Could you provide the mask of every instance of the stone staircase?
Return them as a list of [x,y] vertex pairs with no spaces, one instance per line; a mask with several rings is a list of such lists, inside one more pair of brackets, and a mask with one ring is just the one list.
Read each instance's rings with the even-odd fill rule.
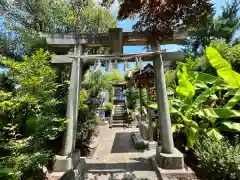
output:
[[113,111],[112,118],[110,126],[110,128],[115,127],[124,127],[124,123],[127,119],[128,117],[123,105],[114,105]]

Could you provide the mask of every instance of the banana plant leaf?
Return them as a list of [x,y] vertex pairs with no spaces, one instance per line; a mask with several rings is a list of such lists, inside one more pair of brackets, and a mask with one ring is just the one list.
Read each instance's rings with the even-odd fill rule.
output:
[[197,74],[196,83],[204,82],[206,85],[206,83],[209,84],[215,84],[218,80],[219,82],[219,78],[215,76],[205,73],[195,73]]
[[206,133],[209,137],[214,138],[218,140],[221,140],[222,139],[222,135],[220,134],[219,130],[215,128],[212,128]]
[[156,109],[157,111],[158,107],[157,103],[152,101],[148,101],[147,103],[147,107],[152,109]]
[[224,94],[223,98],[226,98],[232,95],[233,96],[236,94],[239,89],[229,89],[227,93]]
[[187,129],[187,145],[188,147],[192,147],[195,143],[198,138],[198,129],[194,127],[190,127],[188,128]]
[[233,117],[240,117],[240,111],[227,109],[228,108],[207,108],[200,110],[195,113],[202,117],[204,117],[208,119],[214,118],[218,118],[225,119]]
[[223,107],[223,108],[232,109],[235,105],[239,103],[240,99],[240,89],[238,89],[233,98],[230,99]]
[[206,101],[211,95],[213,95],[216,90],[216,88],[214,85],[213,87],[208,89],[203,92],[194,100],[193,104],[194,106],[198,106],[202,103]]
[[178,80],[178,84],[179,84],[176,89],[176,92],[180,94],[181,95],[182,95],[188,99],[192,99],[192,97],[193,97],[195,93],[195,89],[191,82],[187,79],[186,69],[185,71],[183,66],[183,72],[185,73],[183,73],[179,70],[177,73]]
[[222,122],[221,125],[220,129],[223,131],[233,132],[237,132],[236,133],[240,132],[240,123],[229,121],[224,121],[226,122]]
[[182,124],[172,124],[172,131],[173,133],[180,129],[184,127],[184,125]]
[[240,74],[236,72],[232,69],[232,67],[230,63],[224,59],[222,57],[218,51],[215,48],[211,47],[207,47],[206,49],[206,53],[209,60],[211,64],[217,71],[218,75],[222,78],[233,88],[240,88]]

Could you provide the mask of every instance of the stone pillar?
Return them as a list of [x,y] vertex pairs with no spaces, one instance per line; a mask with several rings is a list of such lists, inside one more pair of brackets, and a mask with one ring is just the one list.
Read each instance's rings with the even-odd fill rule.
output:
[[[76,150],[75,149],[76,139],[77,130],[78,116],[78,111],[79,103],[80,93],[82,78],[82,73],[83,67],[82,67],[83,65],[81,61],[83,61],[79,58],[76,58],[77,64],[77,69],[76,76],[79,78],[76,78],[76,100],[75,113],[73,131],[73,147],[72,151]],[[79,44],[75,46],[75,54],[79,56],[82,54],[83,50],[83,46]],[[74,59],[73,61],[75,61]]]
[[[73,58],[72,63],[70,82],[69,92],[68,96],[68,100],[66,118],[68,119],[68,123],[65,130],[64,135],[63,148],[61,152],[61,156],[58,155],[54,158],[56,158],[53,168],[54,172],[63,172],[67,171],[76,167],[80,160],[80,151],[75,149],[76,137],[77,130],[78,112],[79,94],[81,79],[82,74],[81,69],[82,71],[82,66],[81,59],[79,58]],[[82,50],[82,47],[83,46],[79,45],[75,47],[75,54],[80,55]]]
[[[153,64],[155,71],[155,82],[157,98],[157,102],[159,111],[160,133],[161,138],[162,150],[163,153],[172,154],[175,152],[171,127],[171,122],[169,110],[168,100],[166,87],[165,80],[164,69],[162,55],[158,55],[154,58],[153,63]],[[152,46],[152,50],[155,51],[159,50],[159,46],[155,45],[156,46]]]

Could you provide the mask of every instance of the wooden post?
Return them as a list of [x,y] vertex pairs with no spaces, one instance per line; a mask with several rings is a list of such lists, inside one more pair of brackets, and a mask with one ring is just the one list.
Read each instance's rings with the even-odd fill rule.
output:
[[[158,55],[154,58],[153,63],[155,71],[155,76],[157,100],[159,117],[160,127],[160,132],[162,147],[162,151],[163,153],[172,154],[174,153],[174,148],[173,137],[171,127],[171,122],[169,110],[168,100],[166,86],[165,82],[164,67],[162,58],[162,54]],[[158,47],[156,44],[151,47],[155,51],[159,50],[159,45]]]

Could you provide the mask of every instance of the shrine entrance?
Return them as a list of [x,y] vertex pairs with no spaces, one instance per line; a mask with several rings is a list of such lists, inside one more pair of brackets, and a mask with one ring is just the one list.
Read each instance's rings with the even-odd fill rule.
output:
[[114,105],[117,105],[124,104],[125,100],[124,90],[126,89],[127,84],[125,83],[120,83],[116,84],[112,84],[112,85],[114,89]]
[[[151,46],[152,52],[129,54],[123,54],[123,46],[138,45],[145,45],[149,44],[149,39],[147,39],[146,33],[126,32],[122,32],[122,28],[113,28],[107,33],[97,33],[91,34],[87,33],[73,34],[42,34],[47,43],[50,47],[70,49],[74,46],[74,52],[66,52],[66,55],[57,55],[52,58],[51,62],[55,64],[62,63],[71,64],[71,79],[70,83],[66,116],[69,120],[65,131],[63,146],[61,153],[56,159],[54,167],[54,171],[58,171],[63,172],[75,168],[79,163],[80,152],[75,149],[77,119],[78,115],[79,93],[81,86],[82,77],[84,66],[93,64],[97,61],[101,63],[114,61],[121,62],[134,62],[137,58],[141,58],[142,61],[153,61],[153,65],[155,81],[156,96],[159,114],[158,119],[160,126],[161,147],[157,147],[154,158],[152,160],[153,164],[164,169],[176,169],[180,170],[184,169],[183,155],[174,148],[171,126],[171,122],[169,110],[167,92],[165,83],[164,68],[163,61],[176,61],[184,58],[184,52],[171,52],[161,51],[159,44],[177,44],[182,43],[187,35],[177,35],[171,40],[163,40],[160,42],[151,42]],[[87,54],[87,47],[100,47],[105,46],[110,47],[109,55],[95,54]],[[119,92],[117,94],[117,101],[122,101],[122,90],[124,86],[122,84]]]

